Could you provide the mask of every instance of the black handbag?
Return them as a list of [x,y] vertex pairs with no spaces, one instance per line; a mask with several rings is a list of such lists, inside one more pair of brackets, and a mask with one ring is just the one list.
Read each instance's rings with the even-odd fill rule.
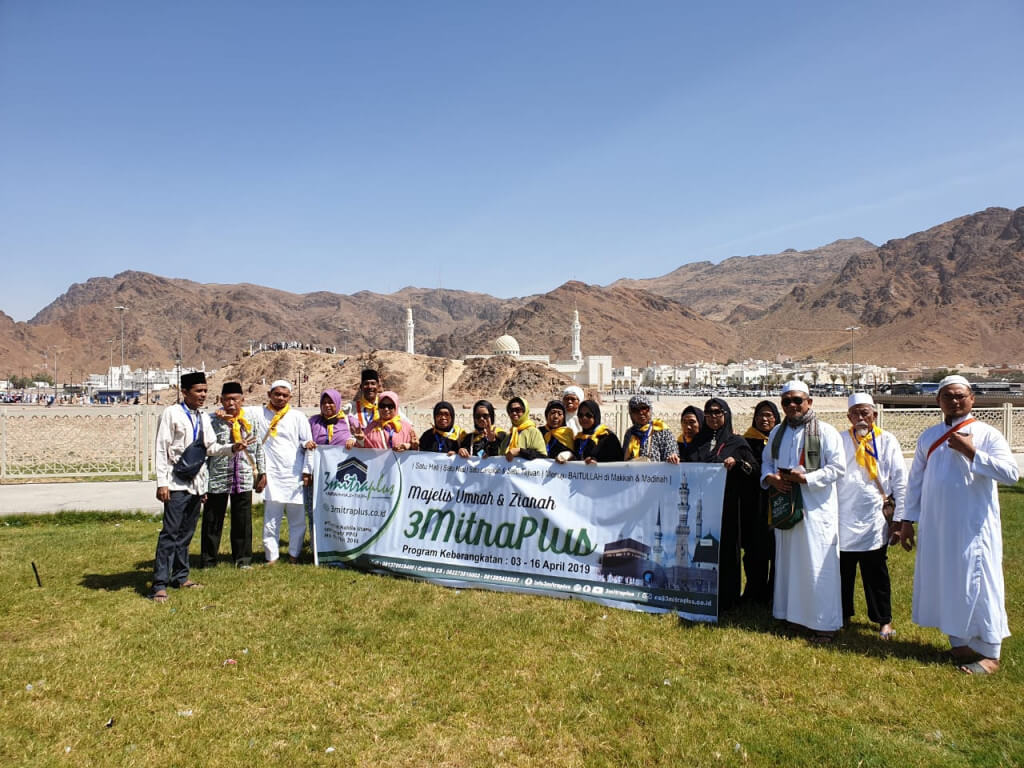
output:
[[198,436],[185,450],[172,469],[172,474],[181,481],[187,482],[196,477],[206,462],[207,454],[203,433],[202,425],[200,421]]

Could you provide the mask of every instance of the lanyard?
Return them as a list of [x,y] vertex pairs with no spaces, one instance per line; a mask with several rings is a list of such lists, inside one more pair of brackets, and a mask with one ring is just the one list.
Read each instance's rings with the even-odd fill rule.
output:
[[193,441],[197,440],[199,428],[199,419],[194,419],[191,412],[184,403],[180,403],[192,427],[193,435]]

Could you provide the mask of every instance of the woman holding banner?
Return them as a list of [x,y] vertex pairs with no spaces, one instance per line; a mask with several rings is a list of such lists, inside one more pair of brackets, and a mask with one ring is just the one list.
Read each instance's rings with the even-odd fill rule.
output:
[[600,406],[593,400],[584,400],[576,411],[581,428],[575,437],[573,450],[574,460],[581,460],[588,464],[622,461],[623,451],[621,444],[616,434],[602,424]]
[[493,405],[488,400],[478,400],[473,407],[473,414],[474,430],[463,435],[458,452],[459,456],[465,458],[473,457],[482,458],[487,458],[499,455],[501,442],[505,436],[505,431],[494,428],[495,412]]

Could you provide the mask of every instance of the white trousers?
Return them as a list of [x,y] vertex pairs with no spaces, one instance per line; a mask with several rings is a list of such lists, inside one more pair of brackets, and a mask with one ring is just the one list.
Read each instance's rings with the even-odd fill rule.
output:
[[283,517],[287,515],[288,525],[289,545],[288,549],[291,556],[297,557],[301,554],[306,528],[306,517],[303,503],[291,503],[277,502],[267,500],[265,504],[263,531],[262,539],[264,547],[266,562],[276,561],[279,557],[279,548],[280,530]]
[[948,635],[951,647],[960,647],[965,646],[984,657],[999,660],[1001,651],[1001,643],[988,643],[977,637],[971,638],[963,638],[956,636]]

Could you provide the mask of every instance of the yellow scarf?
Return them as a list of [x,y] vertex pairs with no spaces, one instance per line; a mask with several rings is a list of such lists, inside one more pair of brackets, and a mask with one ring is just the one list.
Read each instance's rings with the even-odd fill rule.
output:
[[548,429],[545,436],[548,438],[554,438],[565,447],[569,450],[573,450],[574,431],[568,427],[558,427],[560,428]]
[[873,425],[872,430],[862,438],[858,438],[852,426],[849,431],[856,448],[855,458],[858,464],[864,468],[873,482],[878,478],[877,449],[876,439],[881,436],[882,431],[877,425]]
[[269,425],[267,435],[263,438],[266,443],[266,439],[271,436],[277,437],[277,426],[280,421],[290,410],[290,403],[284,406],[281,410],[276,412]]
[[580,432],[576,434],[574,444],[575,451],[575,441],[580,441],[579,449],[576,456],[581,457],[587,443],[592,440],[596,445],[604,435],[609,434],[610,430],[603,424],[599,424],[591,433]]
[[525,413],[518,424],[513,424],[512,429],[510,434],[509,449],[518,447],[518,434],[531,427],[535,427],[535,424]]
[[453,424],[451,430],[446,432],[440,431],[435,425],[434,430],[435,434],[454,441],[459,442],[465,434],[464,430],[457,424]]
[[378,428],[382,430],[386,430],[386,428],[390,426],[393,431],[397,433],[401,430],[402,424],[396,408],[395,416],[388,420],[378,423]]
[[768,435],[762,432],[755,427],[750,426],[742,436],[745,438],[756,439],[760,439],[766,445],[768,440]]
[[[369,423],[378,419],[379,415],[378,407],[376,402],[371,402],[367,400],[360,394],[357,400],[357,416],[360,427],[366,427]],[[365,409],[369,409],[372,413],[372,418],[365,421],[364,412]]]
[[648,443],[653,432],[665,430],[665,424],[660,419],[653,419],[646,430],[647,438],[641,441],[637,428],[630,429],[630,439],[627,448],[626,454],[628,459],[636,458],[640,456],[641,452]]
[[251,424],[246,420],[242,412],[235,416],[231,416],[222,410],[215,413],[219,418],[231,425],[231,434],[233,443],[241,443],[243,438],[242,430],[244,429],[246,435],[251,434],[252,430]]
[[334,426],[337,422],[339,417],[335,415],[331,420],[323,419],[326,426],[328,438],[328,445],[333,439],[333,434]]

